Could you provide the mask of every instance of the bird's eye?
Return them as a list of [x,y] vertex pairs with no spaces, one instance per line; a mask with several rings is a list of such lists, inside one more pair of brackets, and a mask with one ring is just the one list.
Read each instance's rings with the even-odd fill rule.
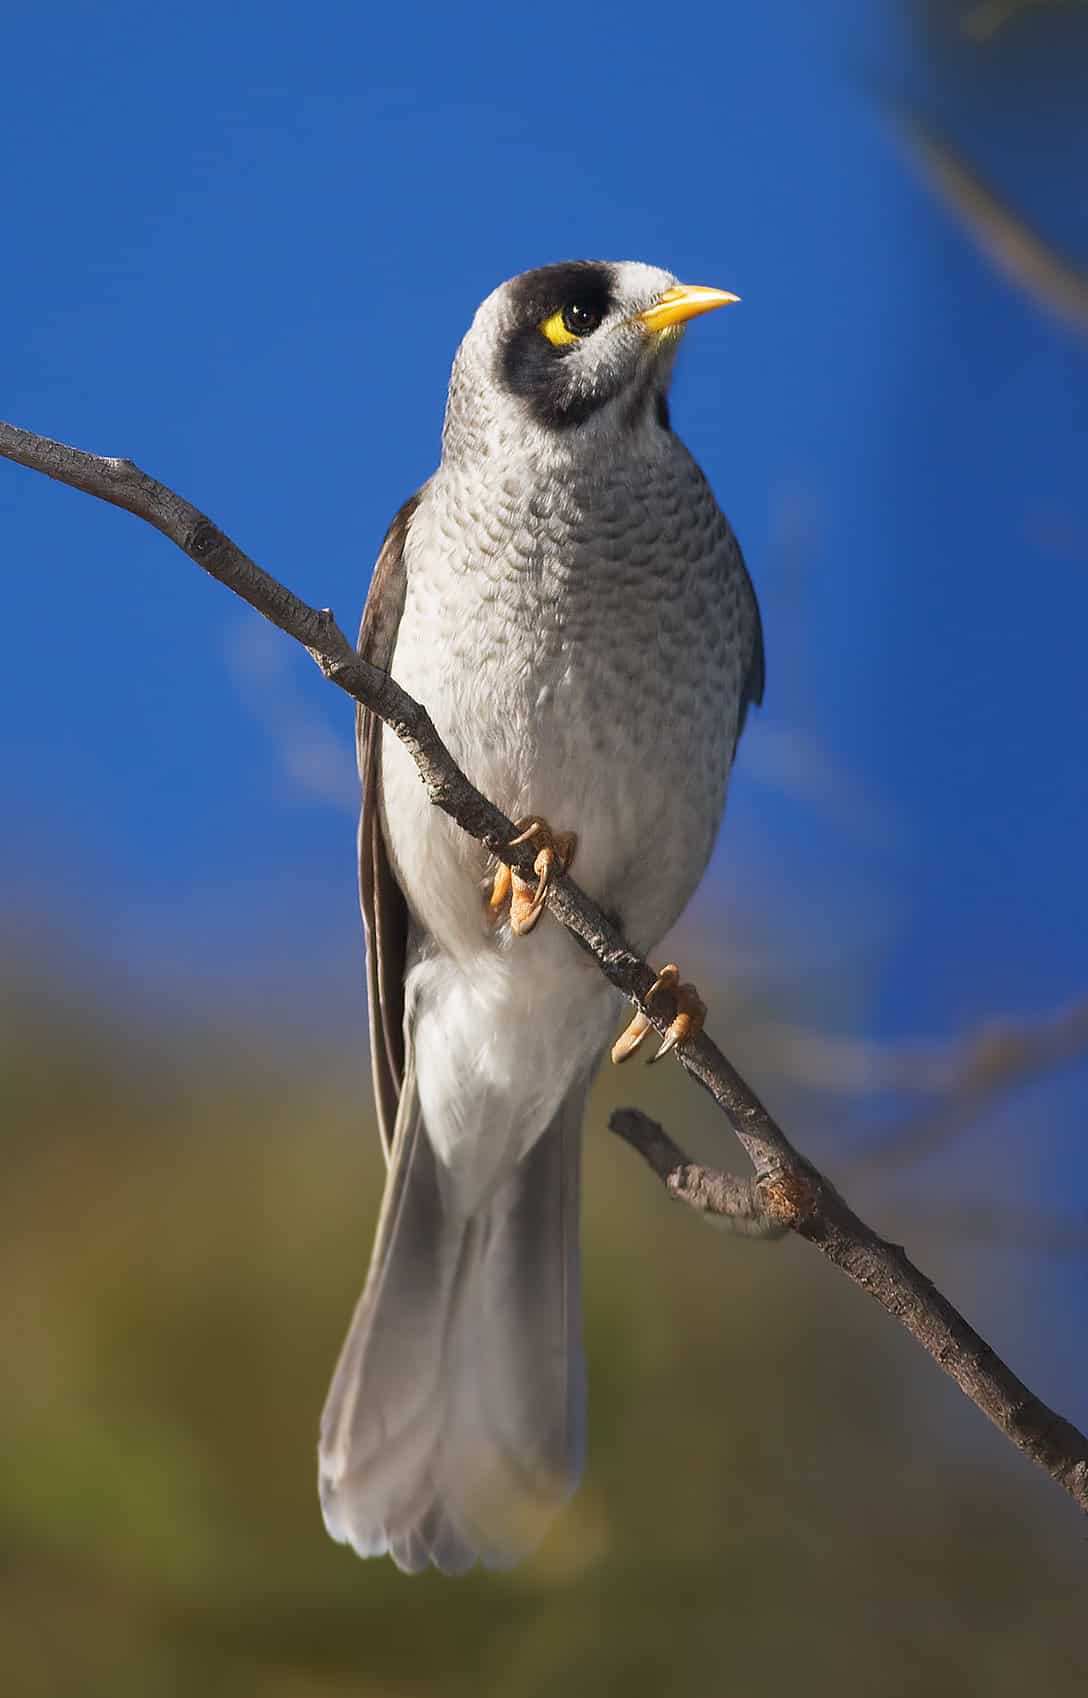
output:
[[586,337],[599,327],[603,314],[599,308],[589,303],[576,301],[564,307],[561,314],[563,326],[571,334],[578,337]]
[[599,327],[604,315],[603,310],[592,302],[575,300],[570,302],[543,322],[540,327],[541,331],[554,346],[566,345],[588,336]]

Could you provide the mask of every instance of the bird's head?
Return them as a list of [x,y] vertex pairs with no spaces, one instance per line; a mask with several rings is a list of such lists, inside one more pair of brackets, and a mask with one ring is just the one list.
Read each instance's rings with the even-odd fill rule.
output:
[[555,444],[575,433],[595,434],[597,428],[668,427],[667,394],[676,347],[688,319],[739,298],[718,289],[682,285],[668,272],[637,262],[571,261],[529,271],[502,284],[481,304],[454,362],[446,424],[446,452],[492,440],[514,442],[543,437]]

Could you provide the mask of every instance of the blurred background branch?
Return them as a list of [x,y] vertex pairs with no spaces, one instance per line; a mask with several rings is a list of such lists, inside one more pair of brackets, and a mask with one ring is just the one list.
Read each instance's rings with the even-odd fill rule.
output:
[[1068,1065],[1088,1052],[1088,999],[1043,1021],[1021,1026],[993,1020],[949,1057],[945,1084],[934,1087],[939,1098],[928,1111],[907,1117],[883,1130],[870,1133],[850,1157],[853,1166],[883,1169],[904,1166],[929,1156],[968,1129],[995,1100],[1029,1081]]
[[788,1027],[780,1036],[785,1068],[801,1083],[838,1096],[917,1093],[934,1099],[924,1110],[904,1116],[883,1129],[869,1128],[847,1156],[852,1171],[899,1168],[929,1156],[970,1127],[996,1100],[1032,1080],[1069,1065],[1088,1053],[1088,997],[1043,1018],[1023,1021],[994,1017],[958,1042],[889,1044],[827,1036]]
[[981,42],[987,41],[1031,10],[1058,10],[1084,4],[1084,0],[965,0],[956,0],[962,16],[961,26],[964,36]]
[[947,203],[970,236],[1004,274],[1033,301],[1082,335],[1088,334],[1088,273],[1029,224],[1025,215],[995,189],[955,146],[939,134],[927,118],[901,108],[893,108],[893,118],[930,188]]
[[1064,1213],[1023,1202],[1010,1203],[994,1200],[918,1193],[897,1199],[897,1217],[910,1223],[914,1232],[939,1235],[945,1242],[961,1248],[975,1247],[988,1250],[1011,1251],[1077,1260],[1088,1260],[1088,1211]]
[[1088,996],[1043,1018],[1016,1020],[1012,1017],[994,1017],[959,1040],[891,1043],[832,1036],[794,1027],[781,1027],[777,1035],[784,1066],[798,1082],[833,1094],[866,1095],[884,1091],[944,1096],[1003,1090],[1044,1070],[1066,1064],[1088,1051]]

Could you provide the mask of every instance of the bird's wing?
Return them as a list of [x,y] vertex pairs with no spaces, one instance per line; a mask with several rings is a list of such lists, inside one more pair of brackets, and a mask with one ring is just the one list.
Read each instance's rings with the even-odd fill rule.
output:
[[[388,1160],[404,1072],[404,979],[409,921],[407,906],[391,865],[380,819],[380,763],[382,722],[360,705],[356,718],[357,758],[363,793],[358,839],[360,900],[366,935],[368,1005],[373,1084],[380,1132]],[[357,645],[360,656],[386,672],[391,665],[405,597],[406,575],[403,550],[409,526],[422,496],[421,489],[402,506],[389,528],[375,566],[365,606]]]
[[753,630],[752,645],[748,666],[743,680],[736,737],[738,743],[745,726],[748,710],[751,705],[762,705],[765,686],[765,651],[761,615],[756,591],[739,545],[734,537],[734,544],[737,559],[750,604]]

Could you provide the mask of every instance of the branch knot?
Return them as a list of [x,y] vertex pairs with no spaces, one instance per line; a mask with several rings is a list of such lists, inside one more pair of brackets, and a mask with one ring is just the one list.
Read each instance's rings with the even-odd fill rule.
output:
[[770,1217],[783,1226],[800,1231],[819,1217],[822,1212],[823,1184],[820,1175],[800,1165],[796,1165],[759,1178],[757,1188]]
[[185,550],[193,558],[203,565],[225,539],[220,529],[209,520],[202,518],[193,528],[184,544]]

